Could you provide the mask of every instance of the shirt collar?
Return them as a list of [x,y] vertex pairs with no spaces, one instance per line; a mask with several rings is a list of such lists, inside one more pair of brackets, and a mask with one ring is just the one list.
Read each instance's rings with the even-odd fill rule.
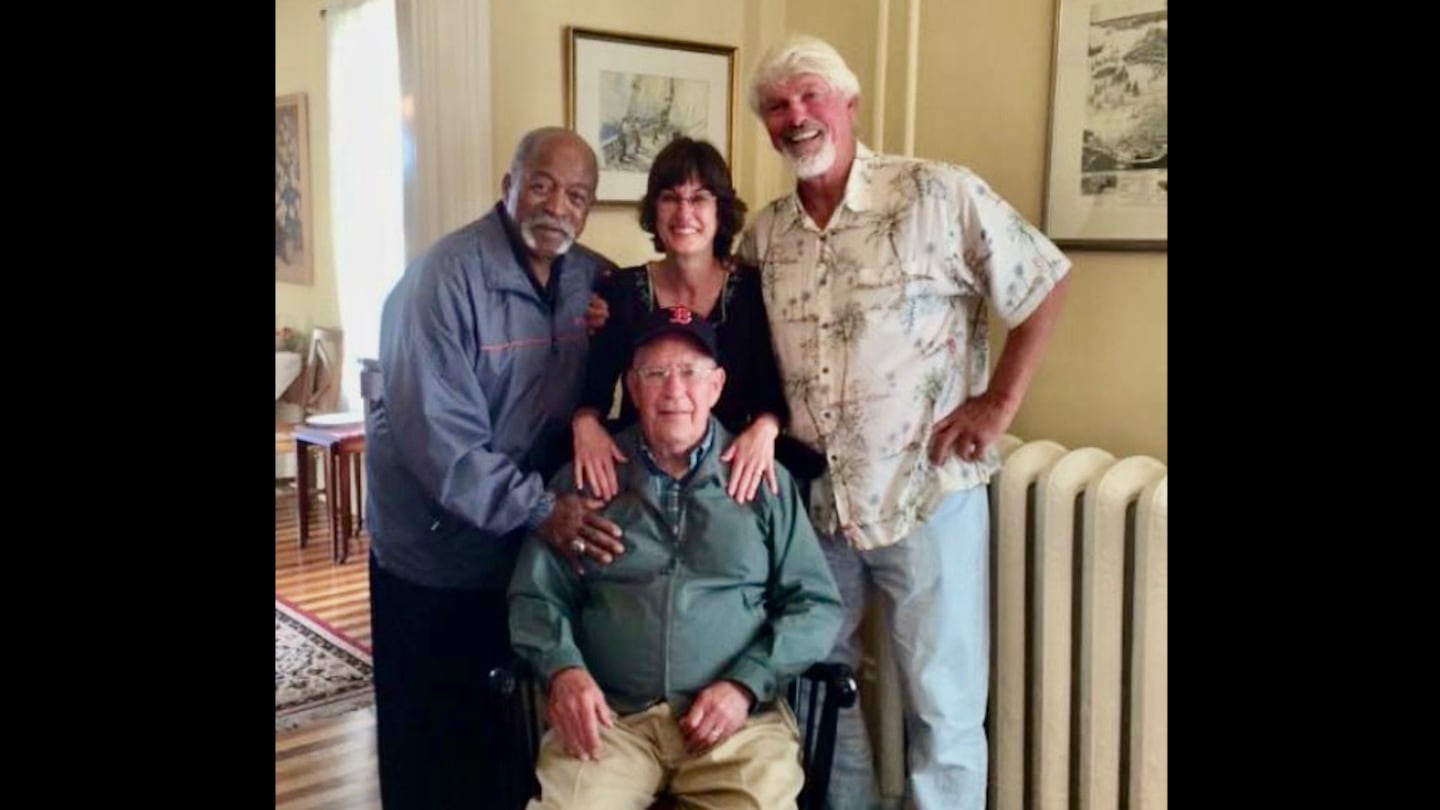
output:
[[[693,474],[710,451],[714,443],[716,432],[716,420],[712,415],[708,420],[705,434],[700,441],[689,451],[687,458],[687,468],[685,474],[678,479],[683,481]],[[669,478],[674,478],[658,465],[646,442],[642,431],[639,436],[639,443],[642,457],[652,476],[663,476]]]
[[[871,165],[876,156],[865,144],[857,139],[855,143],[855,151],[840,208],[847,208],[859,214],[870,210],[875,206]],[[807,216],[799,195],[798,184],[789,197],[792,218],[791,227],[805,227]],[[832,217],[832,227],[836,219]]]
[[871,179],[872,175],[871,164],[875,156],[873,152],[861,142],[856,140],[855,155],[848,178],[843,204],[857,212],[870,211],[874,206],[874,197]]

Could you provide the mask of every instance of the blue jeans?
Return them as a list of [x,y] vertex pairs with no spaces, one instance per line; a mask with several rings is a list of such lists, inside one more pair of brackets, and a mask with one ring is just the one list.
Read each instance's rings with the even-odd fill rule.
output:
[[[944,500],[929,521],[896,544],[860,553],[839,536],[823,538],[821,543],[845,604],[846,616],[830,659],[859,668],[861,645],[859,632],[868,582],[881,597],[885,626],[892,639],[906,709],[908,793],[912,806],[925,810],[983,810],[986,800],[988,749],[984,728],[989,676],[989,505],[987,488],[982,486],[952,494]],[[834,766],[827,804],[829,810],[872,810],[880,805],[869,736],[858,705],[840,713]]]

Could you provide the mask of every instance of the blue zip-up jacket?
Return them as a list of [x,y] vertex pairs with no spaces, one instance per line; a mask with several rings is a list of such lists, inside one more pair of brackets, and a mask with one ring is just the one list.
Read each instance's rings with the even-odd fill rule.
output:
[[569,423],[581,393],[588,347],[585,313],[595,278],[614,266],[601,256],[576,244],[558,265],[553,308],[537,290],[508,233],[502,204],[488,214],[442,239],[407,269],[385,302],[379,335],[383,399],[373,405],[366,421],[367,519],[375,553],[382,568],[410,582],[433,588],[505,588],[522,538],[549,513],[544,481],[570,457]]

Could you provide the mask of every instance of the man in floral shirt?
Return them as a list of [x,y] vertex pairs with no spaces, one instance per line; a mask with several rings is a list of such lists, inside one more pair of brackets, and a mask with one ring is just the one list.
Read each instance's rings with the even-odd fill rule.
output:
[[[811,492],[812,516],[848,611],[833,657],[857,667],[866,582],[880,589],[909,707],[909,790],[917,807],[980,810],[986,802],[987,747],[983,726],[988,690],[988,479],[1001,466],[992,442],[1009,427],[1040,360],[1062,303],[1070,262],[975,174],[959,166],[872,153],[854,137],[859,82],[831,45],[798,36],[767,52],[751,80],[750,105],[797,176],[796,190],[763,209],[742,241],[740,255],[762,268],[766,304],[792,415],[791,432],[825,453],[830,469]],[[832,808],[877,806],[870,746],[858,711],[843,712],[829,799]],[[1010,330],[992,377],[989,373],[986,310],[992,307]]]

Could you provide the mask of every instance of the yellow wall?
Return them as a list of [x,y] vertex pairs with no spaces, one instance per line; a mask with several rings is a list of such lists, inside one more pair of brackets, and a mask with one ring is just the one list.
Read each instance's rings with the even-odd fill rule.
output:
[[[876,3],[865,0],[550,0],[492,0],[495,198],[515,140],[532,126],[564,123],[564,27],[571,25],[738,46],[734,171],[740,194],[756,208],[789,188],[789,176],[745,104],[745,81],[763,48],[789,31],[814,33],[835,43],[862,81],[859,134],[868,139],[875,70]],[[1054,0],[931,0],[922,6],[915,154],[971,166],[1031,221],[1041,222]],[[1072,447],[1096,445],[1119,455],[1148,454],[1167,462],[1168,261],[1165,253],[1116,253],[1070,250],[1075,263],[1068,302],[1043,365],[1011,431],[1024,438],[1050,438]],[[325,43],[320,0],[277,0],[276,91],[309,93],[315,190],[316,263],[314,288],[277,284],[277,312],[304,314],[301,326],[338,321],[331,252],[325,148]],[[644,260],[653,252],[631,209],[600,208],[594,211],[581,241],[623,264]],[[884,148],[893,152],[904,148],[906,0],[891,0]]]
[[1030,390],[1027,401],[1011,432],[1023,438],[1051,438],[1069,447],[1096,446],[1121,456],[1143,453],[1168,463],[1168,309],[1168,269],[1164,254],[1074,252],[1075,268],[1064,315],[1056,329],[1048,355]]
[[275,315],[289,325],[306,331],[312,326],[334,326],[339,324],[338,296],[335,288],[329,203],[329,163],[326,137],[328,121],[325,26],[319,12],[326,0],[276,0],[276,82],[276,96],[298,93],[306,93],[310,139],[311,192],[314,264],[311,286],[275,282]]

